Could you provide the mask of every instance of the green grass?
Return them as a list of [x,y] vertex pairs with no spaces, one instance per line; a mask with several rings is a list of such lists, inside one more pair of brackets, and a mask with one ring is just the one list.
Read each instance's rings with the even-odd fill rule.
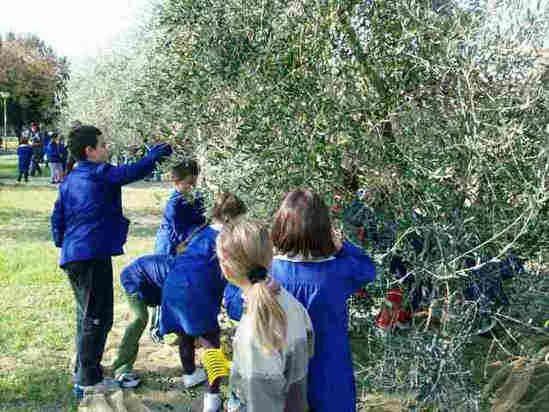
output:
[[[0,411],[43,411],[76,410],[72,400],[70,364],[74,351],[74,305],[72,293],[66,276],[58,266],[58,251],[51,242],[49,218],[57,193],[56,188],[47,184],[45,178],[43,186],[14,184],[13,176],[16,166],[16,156],[0,156],[0,231],[2,238],[0,245],[0,334]],[[146,189],[124,188],[124,204],[127,216],[133,221],[126,247],[126,255],[114,259],[115,275],[115,308],[123,300],[117,277],[122,267],[135,257],[152,251],[154,234],[162,204],[159,200],[165,198],[166,190],[157,188]]]
[[[13,179],[14,182],[18,175],[17,158],[17,154],[3,154],[3,147],[0,151],[0,179]],[[41,164],[42,174],[42,178],[35,178],[38,180],[45,180],[50,177],[50,171],[48,167],[46,167],[44,163]],[[32,181],[36,179],[30,177],[28,178]]]
[[17,170],[16,155],[2,155],[0,158],[0,179],[9,178],[13,178],[17,176]]

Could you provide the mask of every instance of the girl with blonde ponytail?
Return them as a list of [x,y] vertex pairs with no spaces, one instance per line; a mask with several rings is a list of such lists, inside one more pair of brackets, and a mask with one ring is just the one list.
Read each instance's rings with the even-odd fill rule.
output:
[[235,336],[233,348],[233,364],[230,380],[231,391],[228,407],[229,412],[243,411],[250,412],[281,412],[292,411],[299,412],[307,410],[307,371],[308,361],[312,354],[313,339],[311,322],[304,307],[268,275],[268,268],[271,264],[273,248],[268,229],[256,222],[248,220],[241,220],[235,224],[225,226],[217,238],[217,254],[223,274],[228,281],[242,289],[245,302],[245,310]]

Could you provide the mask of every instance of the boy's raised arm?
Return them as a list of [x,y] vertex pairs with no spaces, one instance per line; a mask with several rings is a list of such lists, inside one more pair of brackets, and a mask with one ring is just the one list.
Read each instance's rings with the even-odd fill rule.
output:
[[145,157],[137,162],[121,166],[113,166],[109,164],[103,164],[97,171],[102,174],[109,183],[117,185],[124,185],[143,179],[153,171],[156,163],[162,160],[162,158],[169,156],[172,152],[171,146],[165,143],[161,143],[151,148],[151,149]]

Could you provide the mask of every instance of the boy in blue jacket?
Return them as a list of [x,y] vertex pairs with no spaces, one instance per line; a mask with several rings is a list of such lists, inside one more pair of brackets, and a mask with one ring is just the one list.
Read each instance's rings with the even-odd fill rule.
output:
[[118,167],[107,163],[108,151],[100,130],[92,126],[82,126],[71,131],[68,145],[70,153],[78,160],[78,165],[61,185],[51,218],[53,239],[56,246],[61,248],[60,265],[68,275],[76,299],[77,315],[75,386],[74,391],[78,398],[87,393],[103,392],[111,388],[112,381],[104,380],[100,364],[108,334],[111,328],[113,319],[113,273],[111,256],[122,255],[128,231],[129,221],[122,215],[121,186],[142,179],[152,171],[156,163],[173,152],[167,143],[154,146],[145,157],[138,162]]
[[22,138],[17,150],[18,160],[18,166],[19,172],[17,181],[20,182],[22,177],[24,176],[25,182],[28,182],[28,177],[30,164],[33,153],[32,147],[28,143],[28,138]]

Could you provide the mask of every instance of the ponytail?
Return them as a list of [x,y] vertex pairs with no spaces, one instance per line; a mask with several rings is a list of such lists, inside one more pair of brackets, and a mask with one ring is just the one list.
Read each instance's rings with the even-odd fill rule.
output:
[[260,344],[266,351],[270,353],[282,350],[286,346],[287,326],[287,318],[285,313],[276,296],[277,293],[267,284],[268,280],[262,280],[253,284],[247,294],[247,312],[251,319],[252,329]]
[[268,229],[262,223],[245,219],[237,222],[233,225],[225,225],[217,239],[217,254],[222,264],[223,271],[228,280],[238,285],[244,281],[252,284],[246,293],[247,299],[247,313],[251,320],[252,330],[260,345],[268,352],[275,352],[283,349],[286,345],[287,327],[287,317],[277,298],[279,291],[278,284],[269,278],[267,268],[271,264],[273,248]]

